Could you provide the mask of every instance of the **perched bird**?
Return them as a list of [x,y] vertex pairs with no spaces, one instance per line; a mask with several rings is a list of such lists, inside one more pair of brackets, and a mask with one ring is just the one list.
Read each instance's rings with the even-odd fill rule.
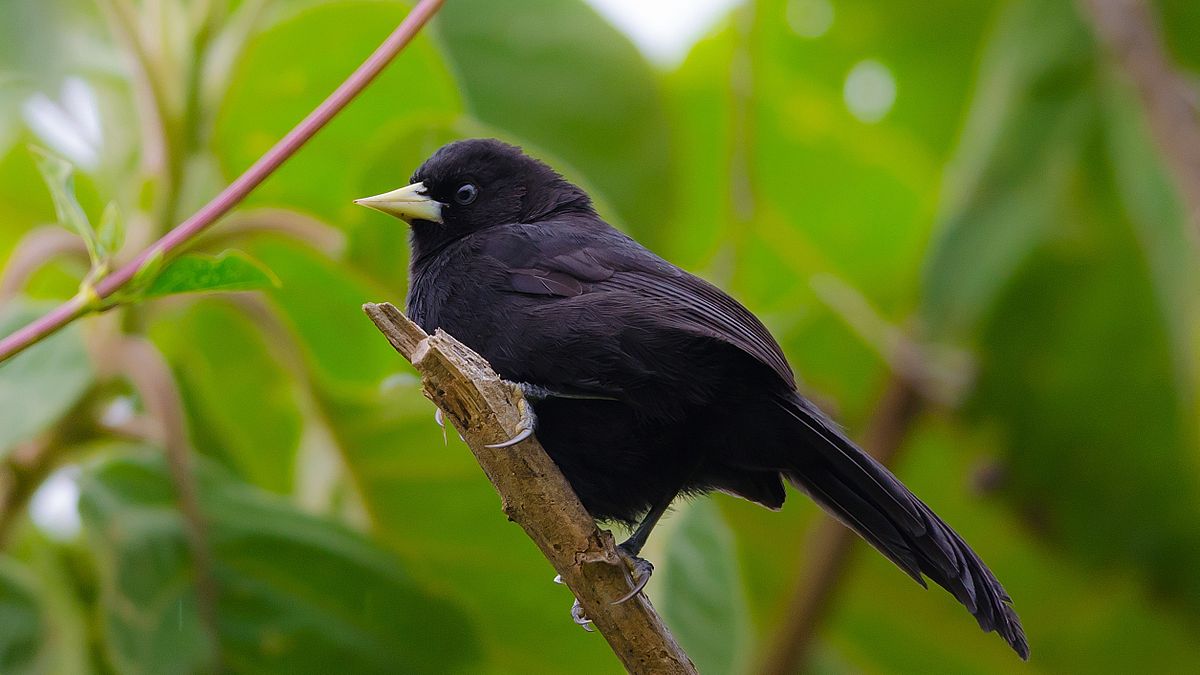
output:
[[408,186],[356,202],[403,219],[411,225],[411,277],[407,305],[409,316],[429,333],[440,327],[486,358],[500,376],[523,386],[536,417],[536,435],[594,518],[636,526],[622,548],[639,563],[639,590],[653,567],[637,557],[656,523],[677,495],[722,490],[776,510],[785,502],[785,481],[800,489],[921,584],[926,576],[953,594],[987,631],[995,631],[1024,659],[1029,648],[1008,594],[976,553],[958,535],[884,467],[851,442],[840,428],[798,392],[795,377],[777,342],[755,316],[720,289],[664,260],[599,218],[588,195],[545,164],[498,140],[474,139],[444,145],[415,171]]

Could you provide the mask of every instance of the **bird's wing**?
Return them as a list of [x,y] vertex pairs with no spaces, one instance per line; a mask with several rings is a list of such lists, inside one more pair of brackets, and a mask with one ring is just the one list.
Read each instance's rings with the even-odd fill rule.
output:
[[671,269],[633,270],[617,274],[605,283],[615,289],[623,289],[649,299],[659,300],[671,310],[660,313],[657,318],[663,325],[702,338],[715,340],[732,345],[769,368],[790,386],[795,386],[794,375],[780,347],[764,325],[748,310],[720,289],[705,280],[667,264]]
[[522,294],[569,298],[591,294],[626,297],[629,311],[638,314],[637,321],[671,333],[731,345],[769,368],[788,385],[795,386],[794,375],[780,347],[763,324],[748,310],[716,286],[669,263],[626,236],[601,223],[584,230],[548,223],[535,228],[531,226],[513,228],[504,236],[492,237],[483,253],[502,262],[508,274],[509,290]]

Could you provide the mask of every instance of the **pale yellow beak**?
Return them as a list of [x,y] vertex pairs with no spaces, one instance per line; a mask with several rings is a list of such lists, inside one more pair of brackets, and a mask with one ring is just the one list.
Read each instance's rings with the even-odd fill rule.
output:
[[387,193],[354,200],[354,203],[400,218],[410,223],[414,220],[422,220],[443,223],[441,213],[443,204],[427,196],[424,184],[417,182]]

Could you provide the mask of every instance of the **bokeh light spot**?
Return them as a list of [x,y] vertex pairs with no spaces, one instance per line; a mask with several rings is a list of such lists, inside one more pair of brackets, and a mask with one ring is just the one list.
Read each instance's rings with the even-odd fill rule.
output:
[[830,0],[790,0],[786,6],[786,19],[789,26],[797,36],[813,39],[820,37],[829,31],[832,26],[835,17],[834,6]]
[[861,121],[868,123],[876,123],[883,119],[893,107],[897,91],[895,79],[889,68],[877,61],[869,59],[860,62],[853,67],[847,76],[844,87],[844,97],[845,103],[850,112]]

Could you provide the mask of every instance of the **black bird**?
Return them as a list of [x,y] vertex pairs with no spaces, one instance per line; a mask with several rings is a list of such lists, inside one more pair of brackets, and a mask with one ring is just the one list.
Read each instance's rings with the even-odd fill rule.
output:
[[[523,385],[536,416],[536,435],[594,518],[637,526],[622,548],[636,559],[651,530],[677,495],[721,490],[777,510],[785,501],[784,480],[800,489],[924,586],[924,575],[950,592],[974,615],[983,631],[995,631],[1024,659],[1029,647],[1009,596],[975,551],[894,476],[846,437],[842,430],[797,391],[796,380],[777,342],[755,316],[720,289],[662,259],[602,220],[584,191],[516,147],[489,138],[448,143],[416,170],[407,187],[356,202],[409,221],[412,252],[408,315],[428,332],[440,327],[482,355],[503,378]],[[642,560],[641,586],[652,568]]]

